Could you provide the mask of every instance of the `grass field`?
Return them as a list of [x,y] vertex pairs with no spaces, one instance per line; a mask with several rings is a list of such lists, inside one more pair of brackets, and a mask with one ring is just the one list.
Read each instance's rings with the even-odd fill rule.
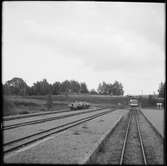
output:
[[[66,103],[72,102],[76,100],[79,101],[85,101],[98,104],[105,103],[115,104],[120,103],[125,103],[123,104],[127,103],[127,97],[121,96],[117,96],[101,95],[89,95],[85,94],[83,95],[67,95],[69,96],[61,95],[53,95],[52,97],[53,101],[65,102]],[[47,96],[28,96],[24,98],[28,99],[41,100],[46,100]]]
[[[100,105],[111,106],[115,106],[118,108],[122,108],[127,107],[128,101],[128,97],[126,96],[119,96],[99,95],[93,95],[83,94],[81,95],[67,95],[69,96],[61,95],[52,95],[52,99],[53,103],[52,107],[50,111],[54,111],[62,109],[68,108],[68,104],[75,101],[84,101],[88,102],[92,105]],[[44,111],[48,111],[47,106],[46,108],[47,96],[4,96],[5,99],[3,111],[3,115],[7,116],[8,115],[23,114],[34,113]],[[150,105],[148,97],[147,98],[143,97],[141,101],[143,107],[153,108],[157,106],[151,105]]]
[[[23,96],[25,97],[19,96],[5,96],[5,101],[7,101],[8,102],[4,102],[3,115],[5,116],[9,115],[22,114],[34,113],[44,111],[48,111],[46,106],[47,96]],[[76,101],[84,101],[88,102],[93,105],[106,105],[110,106],[117,105],[122,106],[127,104],[127,97],[121,96],[117,96],[97,95],[67,95],[69,96],[61,95],[53,95],[52,97],[53,105],[52,109],[50,109],[55,111],[59,109],[63,109],[68,108],[68,104],[71,102]]]

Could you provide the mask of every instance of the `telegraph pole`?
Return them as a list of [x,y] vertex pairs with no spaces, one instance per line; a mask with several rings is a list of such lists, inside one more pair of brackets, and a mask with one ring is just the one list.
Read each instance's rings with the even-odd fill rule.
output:
[[143,97],[143,90],[141,90],[141,94]]

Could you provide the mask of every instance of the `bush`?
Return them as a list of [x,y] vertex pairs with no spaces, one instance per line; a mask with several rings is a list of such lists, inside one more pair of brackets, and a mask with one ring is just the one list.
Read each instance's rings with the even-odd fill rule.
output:
[[11,100],[7,99],[7,97],[3,97],[3,116],[14,115],[18,114],[17,109],[16,111],[16,106],[15,105]]
[[40,111],[46,111],[45,108],[41,108]]
[[25,110],[20,112],[18,113],[20,114],[29,114],[29,112]]

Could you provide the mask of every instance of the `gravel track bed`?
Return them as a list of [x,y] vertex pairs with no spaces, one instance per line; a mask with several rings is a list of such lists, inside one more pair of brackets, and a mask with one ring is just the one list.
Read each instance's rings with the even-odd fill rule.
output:
[[138,134],[137,125],[135,117],[135,112],[132,112],[132,119],[130,125],[127,141],[125,148],[125,153],[123,161],[123,164],[144,164],[143,155],[142,157],[142,152],[140,144],[139,136]]
[[[7,126],[16,124],[21,123],[32,121],[37,120],[48,118],[55,117],[53,116],[57,117],[55,116],[61,116],[75,113],[79,112],[83,112],[95,109],[97,108],[88,108],[90,109],[80,110],[74,111],[66,110],[62,110],[63,112],[59,111],[50,112],[50,114],[48,113],[38,114],[34,115],[36,114],[32,115],[33,114],[29,115],[31,117],[26,117],[18,119],[15,119],[7,121],[4,120],[3,122],[3,126]],[[67,111],[65,112],[63,111]]]
[[164,109],[158,110],[160,109],[143,109],[142,107],[141,112],[145,113],[144,114],[154,126],[164,138],[165,132],[164,132],[165,130],[165,120],[164,116],[165,118],[165,113]]
[[147,163],[150,164],[162,164],[165,162],[163,161],[164,153],[163,155],[164,150],[164,146],[162,137],[159,136],[150,125],[146,120],[144,116],[140,113],[139,116],[139,123],[142,136],[143,140],[144,147],[147,160]]
[[[101,148],[100,146],[99,150],[93,158],[86,163],[91,164],[119,164],[120,160],[123,143],[125,136],[128,123],[128,119],[129,114],[127,114],[120,122],[118,125],[108,138],[107,137],[105,143]],[[163,158],[163,141],[162,137],[160,137],[150,125],[142,114],[139,111],[138,118],[139,124],[142,136],[146,158],[148,164],[162,164],[164,163]],[[140,145],[138,133],[136,123],[134,116],[133,117],[130,126],[130,130],[128,135],[127,142],[125,149],[125,153],[124,157],[123,164],[144,164],[143,159],[142,153]]]
[[85,160],[86,162],[88,157],[95,149],[97,144],[102,137],[111,130],[115,124],[116,120],[120,119],[120,117],[126,115],[128,111],[129,110],[118,110],[110,113],[106,115],[104,115],[95,119],[75,127],[71,128],[66,131],[56,134],[49,138],[40,142],[38,142],[29,146],[19,150],[11,154],[7,155],[4,156],[4,162],[7,163],[28,163],[26,164],[34,163],[38,163],[45,164],[43,163],[52,164],[74,164],[85,163]]
[[[66,124],[67,123],[83,118],[100,113],[111,109],[103,109],[103,110],[92,112],[84,114],[82,114],[75,116],[60,119],[56,119],[52,121],[48,121],[44,123],[40,123],[31,125],[24,126],[12,129],[13,130],[7,130],[3,131],[3,143],[6,143],[14,140],[17,139],[39,132],[50,129],[57,126]],[[112,109],[111,112],[113,111]]]
[[108,138],[106,138],[106,144],[105,142],[104,146],[100,147],[98,152],[96,156],[87,162],[87,164],[119,164],[120,160],[122,147],[123,145],[123,141],[126,133],[126,129],[128,124],[128,119],[129,114],[126,114],[122,119],[120,122]]

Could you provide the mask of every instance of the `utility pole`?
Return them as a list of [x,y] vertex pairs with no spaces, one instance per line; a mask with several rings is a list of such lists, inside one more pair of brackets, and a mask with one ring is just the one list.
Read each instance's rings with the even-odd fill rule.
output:
[[141,94],[140,101],[140,110],[142,106],[142,100],[143,94],[143,90],[141,90]]
[[143,97],[143,90],[141,90],[141,94]]

